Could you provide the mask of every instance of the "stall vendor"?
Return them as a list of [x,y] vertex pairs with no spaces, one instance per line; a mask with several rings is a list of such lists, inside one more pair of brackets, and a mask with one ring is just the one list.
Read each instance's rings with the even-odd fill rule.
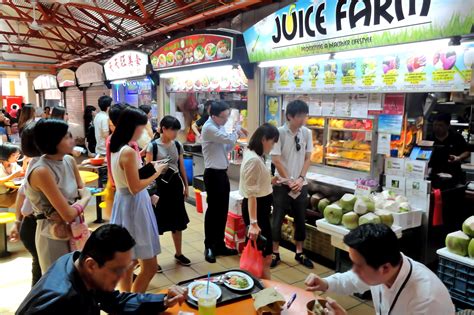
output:
[[[204,124],[208,119],[212,101],[206,101],[203,106],[202,110],[201,117],[192,124],[192,129],[197,138],[200,138],[201,134],[202,133],[200,133]],[[201,106],[200,104],[199,107]]]
[[442,113],[435,116],[433,124],[433,138],[435,149],[433,156],[430,162],[430,166],[432,169],[432,174],[446,173],[452,175],[455,181],[463,181],[464,175],[461,168],[461,163],[469,157],[468,145],[462,135],[450,129],[450,124],[451,118],[450,114]]

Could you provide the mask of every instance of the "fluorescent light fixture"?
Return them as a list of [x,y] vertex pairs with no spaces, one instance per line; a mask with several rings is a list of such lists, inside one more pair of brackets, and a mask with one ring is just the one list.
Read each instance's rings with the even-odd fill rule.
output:
[[189,78],[194,76],[213,75],[220,75],[227,72],[232,71],[233,67],[232,65],[226,65],[224,66],[210,67],[192,70],[177,71],[161,73],[160,78],[166,79],[168,78],[187,77]]
[[257,67],[264,68],[280,66],[306,65],[312,64],[319,61],[329,60],[331,55],[329,54],[322,54],[324,55],[319,55],[303,57],[286,59],[279,60],[265,61],[259,63]]
[[123,84],[127,82],[127,80],[115,80],[110,82],[112,83],[110,84],[114,84],[118,85]]
[[348,59],[368,57],[376,56],[385,55],[397,54],[405,52],[431,52],[448,47],[450,41],[450,37],[446,39],[437,40],[420,42],[405,44],[371,48],[366,49],[354,50],[336,53],[335,59]]

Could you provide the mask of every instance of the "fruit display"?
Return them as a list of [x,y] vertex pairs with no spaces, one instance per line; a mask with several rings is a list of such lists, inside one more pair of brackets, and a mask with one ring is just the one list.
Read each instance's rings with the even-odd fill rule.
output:
[[372,120],[356,119],[348,120],[350,119],[330,119],[329,122],[329,127],[335,129],[355,129],[363,131],[368,131],[372,130],[373,126]]
[[468,256],[474,260],[474,216],[471,216],[464,221],[462,225],[462,231],[458,231],[450,233],[446,236],[446,241],[445,239],[446,246],[449,252],[462,256]]
[[372,196],[354,196],[356,195],[345,193],[340,200],[328,205],[326,201],[323,204],[324,199],[321,200],[318,208],[323,211],[324,217],[328,223],[336,225],[341,225],[350,230],[357,228],[359,225],[371,223],[382,223],[390,227],[393,225],[394,220],[393,215],[390,211],[384,210],[376,210],[375,203]]
[[314,163],[321,164],[323,161],[323,146],[321,145],[313,145],[313,150],[310,158],[312,163]]
[[312,117],[307,120],[307,125],[310,126],[320,127],[324,127],[325,124],[324,119],[325,118],[320,118]]

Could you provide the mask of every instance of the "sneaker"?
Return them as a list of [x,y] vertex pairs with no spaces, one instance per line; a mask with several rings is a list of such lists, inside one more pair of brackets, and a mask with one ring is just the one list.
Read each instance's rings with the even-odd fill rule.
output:
[[181,264],[181,265],[188,266],[192,263],[191,262],[188,258],[181,254],[180,256],[175,255],[174,257],[177,262]]
[[281,261],[279,253],[273,253],[272,255],[272,259],[271,263],[270,268],[275,268]]
[[157,273],[160,273],[158,274],[163,273],[162,267],[158,264],[157,267]]
[[310,259],[305,256],[304,254],[300,253],[298,255],[298,252],[295,256],[295,260],[309,269],[313,269],[313,264]]

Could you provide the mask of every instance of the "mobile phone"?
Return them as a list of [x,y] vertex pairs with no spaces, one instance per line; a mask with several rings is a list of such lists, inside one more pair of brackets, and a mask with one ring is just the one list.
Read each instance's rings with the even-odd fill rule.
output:
[[165,158],[167,159],[156,160],[158,161],[153,161],[153,163],[160,164],[166,164],[170,162],[172,160],[169,158]]

